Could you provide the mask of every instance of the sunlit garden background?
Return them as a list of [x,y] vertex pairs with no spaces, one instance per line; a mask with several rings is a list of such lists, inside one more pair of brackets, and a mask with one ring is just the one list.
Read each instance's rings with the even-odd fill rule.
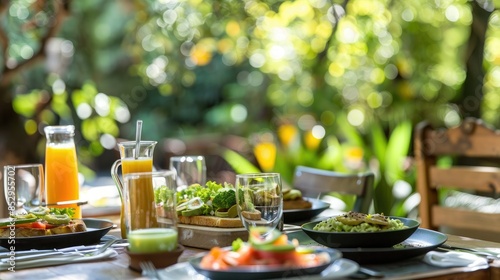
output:
[[[377,176],[374,207],[377,212],[401,216],[410,215],[418,203],[412,160],[412,130],[418,122],[426,120],[438,126],[453,126],[470,116],[482,118],[491,125],[500,127],[500,21],[499,2],[483,0],[412,1],[360,0],[329,1],[323,0],[270,1],[200,0],[183,1],[167,0],[76,1],[66,0],[18,0],[0,2],[0,164],[42,161],[45,144],[41,131],[44,125],[73,124],[77,127],[77,138],[81,172],[89,182],[102,173],[108,175],[111,164],[117,157],[115,150],[117,141],[134,138],[136,120],[144,120],[143,139],[159,141],[158,154],[190,153],[190,147],[201,147],[204,154],[221,154],[238,173],[254,168],[280,172],[289,184],[296,165],[303,165],[344,172],[374,171]],[[159,155],[155,160],[157,167],[165,168],[165,158]]]

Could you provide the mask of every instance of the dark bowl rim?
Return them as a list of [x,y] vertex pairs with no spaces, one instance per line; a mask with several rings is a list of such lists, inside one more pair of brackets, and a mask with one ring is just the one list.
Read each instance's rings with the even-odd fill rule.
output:
[[323,234],[329,234],[350,235],[354,235],[377,234],[398,233],[396,232],[415,230],[419,228],[421,223],[417,220],[403,217],[392,216],[388,216],[389,218],[394,219],[398,219],[402,221],[414,222],[416,224],[405,228],[394,230],[385,230],[373,232],[351,232],[321,231],[305,228],[306,225],[310,225],[313,224],[315,225],[321,222],[330,219],[328,218],[317,221],[314,221],[302,224],[301,226],[302,230],[314,233]]
[[[195,270],[199,270],[204,271],[210,273],[260,273],[258,274],[267,273],[283,272],[287,269],[298,270],[308,270],[317,269],[322,267],[326,267],[333,264],[336,261],[342,258],[343,254],[338,248],[322,247],[314,247],[314,253],[326,252],[330,257],[329,261],[319,265],[310,267],[298,267],[298,268],[278,266],[241,266],[232,270],[224,271],[212,269],[208,269],[200,268],[199,265],[203,257],[209,253],[205,252],[199,254],[188,260],[188,262]],[[232,247],[230,246],[226,246],[228,247],[223,247],[224,250]]]

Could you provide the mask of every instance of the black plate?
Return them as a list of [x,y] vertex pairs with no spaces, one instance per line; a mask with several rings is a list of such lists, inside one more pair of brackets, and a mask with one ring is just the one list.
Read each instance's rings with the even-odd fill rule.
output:
[[304,197],[304,200],[310,201],[312,203],[312,207],[308,209],[293,209],[283,210],[284,220],[285,223],[291,223],[309,220],[322,212],[330,207],[330,204],[321,200],[317,199],[310,198]]
[[403,222],[403,224],[407,226],[407,228],[398,230],[392,230],[373,232],[330,232],[314,230],[313,229],[315,225],[322,221],[310,222],[302,225],[302,229],[310,238],[323,245],[328,247],[335,248],[366,247],[390,247],[403,241],[413,234],[419,226],[419,222],[411,219],[391,216],[390,219],[397,219]]
[[[6,248],[10,248],[10,246],[15,246],[16,250],[37,249],[47,249],[60,248],[81,245],[87,245],[99,243],[100,239],[115,225],[111,221],[99,219],[84,218],[82,219],[87,226],[87,231],[83,232],[53,235],[29,237],[20,237],[12,239],[6,238],[0,238],[0,246]],[[16,244],[9,244],[9,240],[14,240]]]
[[247,280],[276,278],[276,279],[289,277],[319,274],[334,262],[342,257],[342,255],[338,250],[327,248],[319,248],[315,250],[316,253],[323,252],[327,252],[330,256],[330,262],[315,267],[303,268],[277,267],[255,266],[248,266],[246,267],[242,266],[233,268],[229,270],[214,270],[204,269],[200,267],[201,260],[205,254],[192,259],[189,262],[194,269],[199,273],[211,279],[226,280]]
[[[389,263],[407,259],[423,255],[430,251],[435,249],[447,241],[447,236],[442,233],[426,229],[418,228],[408,239],[392,247],[378,248],[337,248],[342,253],[344,258],[350,259],[359,263],[360,264],[366,264]],[[298,231],[287,234],[290,239],[297,239],[301,245],[313,245],[317,246],[318,244],[302,231]]]

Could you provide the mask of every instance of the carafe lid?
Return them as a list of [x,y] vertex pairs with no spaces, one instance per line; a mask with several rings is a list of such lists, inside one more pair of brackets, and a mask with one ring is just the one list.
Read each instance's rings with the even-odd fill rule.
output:
[[70,134],[74,135],[75,128],[74,125],[66,125],[62,126],[46,126],[44,129],[44,131],[47,135],[52,134]]

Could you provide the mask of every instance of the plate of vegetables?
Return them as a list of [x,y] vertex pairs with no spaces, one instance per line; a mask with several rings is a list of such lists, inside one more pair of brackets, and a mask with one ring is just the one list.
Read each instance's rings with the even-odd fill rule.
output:
[[258,279],[285,278],[289,277],[319,274],[334,262],[342,257],[340,251],[329,248],[311,247],[299,246],[296,240],[289,241],[287,235],[283,234],[278,230],[274,230],[264,237],[260,234],[266,229],[256,227],[250,229],[248,242],[244,242],[240,239],[235,240],[231,247],[214,247],[207,253],[192,259],[189,262],[194,269],[200,274],[208,278],[215,279],[237,279],[241,280],[250,279]]
[[[364,248],[357,247],[351,248],[338,248],[336,249],[342,252],[343,258],[355,261],[359,264],[373,264],[397,262],[426,254],[428,252],[435,249],[447,241],[447,236],[444,234],[439,232],[421,228],[418,228],[413,234],[402,242],[390,247],[382,247],[378,248],[374,247]],[[289,238],[297,239],[301,245],[308,246],[319,246],[321,245],[309,237],[305,232],[300,230],[289,233]]]
[[302,230],[312,239],[318,243],[331,248],[356,248],[360,247],[364,248],[377,247],[390,247],[405,240],[413,234],[418,228],[420,224],[417,220],[399,217],[385,216],[382,214],[366,214],[354,212],[349,212],[342,215],[331,217],[325,220],[306,223],[301,226]]

